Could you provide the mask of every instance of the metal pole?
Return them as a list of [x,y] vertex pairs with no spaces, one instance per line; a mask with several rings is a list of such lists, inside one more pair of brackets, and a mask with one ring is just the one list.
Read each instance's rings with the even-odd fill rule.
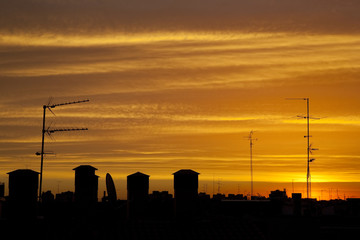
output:
[[307,198],[311,198],[311,182],[309,181],[310,179],[310,139],[309,118],[310,120],[309,111],[309,98],[306,98],[307,102]]
[[316,159],[310,159],[310,156],[311,150],[318,150],[316,149],[311,149],[310,144],[310,117],[309,113],[310,111],[309,102],[309,98],[287,98],[287,100],[306,100],[307,102],[307,114],[305,118],[307,119],[307,135],[303,137],[307,138],[307,177],[306,175],[307,181],[307,198],[311,198],[311,181],[310,166],[310,162]]
[[251,182],[251,186],[250,199],[251,201],[253,194],[254,196],[254,189],[253,174],[252,159],[252,148],[253,144],[252,139],[253,141],[252,136],[252,132],[251,130],[249,139],[250,141],[250,170]]
[[253,194],[253,174],[252,159],[252,144],[253,146],[252,141],[252,135],[250,135],[250,162],[251,178],[251,194],[250,199],[252,198]]
[[45,104],[43,107],[43,119],[42,136],[42,141],[41,154],[41,158],[40,175],[39,192],[39,201],[41,201],[42,184],[42,180],[43,166],[44,147],[45,128],[45,120],[46,110],[47,106]]

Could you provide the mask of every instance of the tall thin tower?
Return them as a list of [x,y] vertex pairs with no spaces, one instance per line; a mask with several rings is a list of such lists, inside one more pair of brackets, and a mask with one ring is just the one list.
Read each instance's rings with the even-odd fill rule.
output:
[[[307,138],[307,172],[306,176],[307,182],[307,198],[311,198],[311,182],[310,163],[312,162],[316,159],[313,158],[310,158],[310,153],[311,155],[313,150],[319,150],[316,148],[312,148],[312,144],[310,144],[310,137],[312,137],[310,134],[310,107],[309,98],[287,98],[287,100],[305,100],[307,104],[306,105],[306,113],[307,113],[305,117],[302,116],[298,116],[298,117],[303,118],[305,118],[307,122],[307,135],[304,136],[304,138]],[[311,118],[314,119],[319,119],[317,118]]]
[[250,198],[252,198],[253,194],[253,164],[252,166],[253,158],[253,149],[254,141],[258,140],[255,138],[253,138],[253,133],[255,132],[251,130],[249,134],[248,138],[250,145],[250,167],[251,183],[251,193]]
[[306,98],[307,106],[307,113],[306,117],[307,123],[307,135],[303,137],[307,138],[307,198],[311,198],[311,183],[310,166],[310,131],[310,127],[309,104],[309,98]]

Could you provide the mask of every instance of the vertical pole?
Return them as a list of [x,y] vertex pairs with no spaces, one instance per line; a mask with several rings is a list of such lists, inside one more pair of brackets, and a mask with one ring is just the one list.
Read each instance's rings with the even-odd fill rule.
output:
[[307,198],[311,198],[311,190],[310,173],[310,138],[309,121],[309,98],[306,98],[307,102]]
[[42,185],[42,181],[43,165],[44,148],[44,144],[45,128],[45,120],[46,110],[47,106],[45,104],[43,107],[43,119],[42,136],[42,141],[41,154],[41,158],[40,175],[39,192],[39,201],[41,201]]
[[251,194],[250,199],[252,198],[253,194],[253,174],[252,159],[252,144],[253,146],[252,141],[252,132],[250,132],[250,163],[251,179]]
[[213,190],[212,188],[213,196],[214,199],[214,172],[213,175],[213,183],[212,184],[213,188],[212,186]]

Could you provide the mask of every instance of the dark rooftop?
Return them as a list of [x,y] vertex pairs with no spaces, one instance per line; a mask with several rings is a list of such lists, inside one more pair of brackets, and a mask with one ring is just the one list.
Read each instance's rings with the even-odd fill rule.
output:
[[174,175],[197,175],[201,174],[190,169],[183,169],[178,171],[174,173],[172,174]]
[[134,177],[139,176],[146,177],[150,177],[150,176],[140,172],[138,172],[128,175],[128,177]]
[[38,174],[40,173],[30,169],[17,169],[19,170],[15,170],[11,172],[6,173],[9,174],[20,174],[22,175],[27,174],[29,175],[34,174]]
[[91,169],[98,170],[98,169],[90,165],[81,165],[73,169],[74,170],[89,169]]

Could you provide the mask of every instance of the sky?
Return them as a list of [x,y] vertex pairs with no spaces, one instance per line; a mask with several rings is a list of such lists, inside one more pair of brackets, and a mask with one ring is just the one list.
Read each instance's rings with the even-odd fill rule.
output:
[[311,144],[319,151],[314,151],[311,173],[314,197],[323,198],[338,195],[360,198],[360,37],[360,2],[356,0],[240,0],[152,0],[102,0],[1,0],[0,5],[0,182],[7,184],[9,171],[27,168],[40,171],[40,158],[34,154],[41,149],[42,106],[85,99],[91,102],[57,107],[46,113],[46,129],[86,127],[89,131],[57,133],[45,137],[45,151],[56,153],[44,156],[43,189],[55,193],[74,189],[74,168],[82,164],[88,164],[98,168],[100,197],[105,187],[105,175],[110,172],[122,199],[126,197],[126,176],[138,171],[150,175],[150,190],[164,190],[172,192],[172,174],[180,169],[192,169],[200,173],[199,191],[248,194],[250,190],[249,132],[253,130],[256,141],[253,150],[254,192],[264,195],[277,188],[285,188],[305,193],[307,151],[306,130],[306,101],[300,100],[292,101],[285,98],[310,98],[310,115],[316,119],[310,120]]

